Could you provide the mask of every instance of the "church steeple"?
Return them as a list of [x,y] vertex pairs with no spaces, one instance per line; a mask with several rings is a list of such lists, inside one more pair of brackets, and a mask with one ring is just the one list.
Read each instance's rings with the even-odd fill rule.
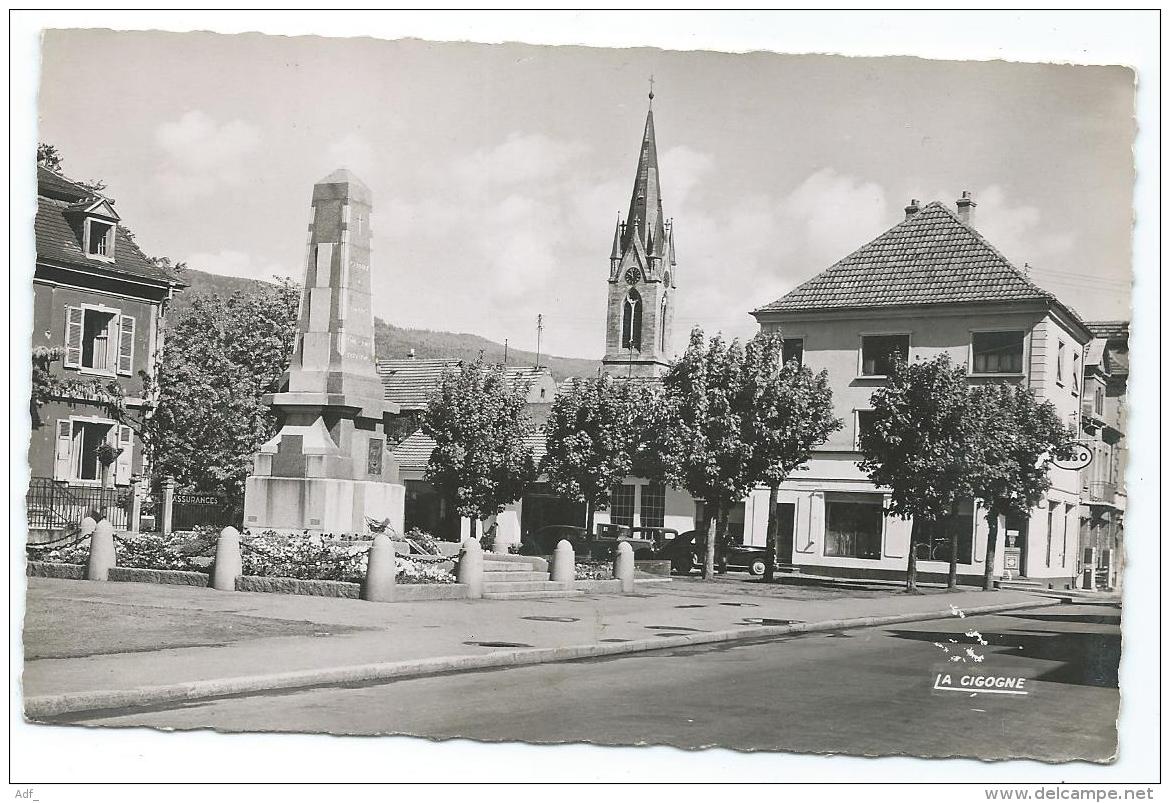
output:
[[[641,148],[627,217],[627,221],[637,221],[637,226],[627,226],[626,239],[623,243],[624,248],[629,247],[631,238],[637,236],[649,252],[653,243],[662,243],[664,238],[660,182],[653,114],[652,106],[647,112]],[[653,91],[649,97],[653,101]]]
[[652,104],[654,95],[651,83],[651,107],[647,111],[638,162],[626,220],[617,222],[610,257],[606,351],[602,366],[609,373],[624,376],[659,376],[667,369],[671,355],[670,338],[677,281],[674,275],[675,255],[673,228],[664,218]]

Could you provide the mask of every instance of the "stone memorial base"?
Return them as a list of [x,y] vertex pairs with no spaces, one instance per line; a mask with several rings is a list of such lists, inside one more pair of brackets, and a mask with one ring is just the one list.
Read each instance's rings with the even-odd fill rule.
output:
[[322,478],[251,476],[246,479],[244,526],[254,532],[266,530],[287,530],[339,534],[362,534],[370,532],[366,517],[379,521],[389,518],[394,537],[401,537],[404,525],[405,486],[401,484],[377,481]]

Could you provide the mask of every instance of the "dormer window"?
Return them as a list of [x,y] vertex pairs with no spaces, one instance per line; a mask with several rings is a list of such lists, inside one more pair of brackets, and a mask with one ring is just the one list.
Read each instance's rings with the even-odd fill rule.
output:
[[86,254],[93,258],[109,261],[113,261],[116,227],[115,223],[92,218],[86,218],[85,245]]
[[87,258],[107,262],[114,262],[117,227],[120,219],[110,199],[89,197],[73,204],[65,210],[66,217],[71,221],[75,231],[81,235],[83,252]]

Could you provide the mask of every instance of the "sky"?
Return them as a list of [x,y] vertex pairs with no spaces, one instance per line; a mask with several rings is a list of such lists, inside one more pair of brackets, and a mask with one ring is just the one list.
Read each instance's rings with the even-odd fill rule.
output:
[[1126,68],[889,58],[699,52],[156,32],[47,31],[43,43],[38,138],[59,148],[69,177],[102,180],[144,250],[203,270],[246,277],[303,276],[312,184],[340,166],[353,170],[373,191],[375,314],[394,325],[474,333],[534,350],[537,314],[542,314],[545,353],[600,359],[604,349],[606,283],[614,220],[629,204],[652,76],[664,214],[675,221],[678,287],[674,342],[678,348],[692,325],[747,338],[757,329],[749,311],[770,302],[899,222],[910,199],[951,203],[966,189],[977,202],[974,225],[1017,265],[1089,320],[1129,318],[1132,209],[1133,73]]

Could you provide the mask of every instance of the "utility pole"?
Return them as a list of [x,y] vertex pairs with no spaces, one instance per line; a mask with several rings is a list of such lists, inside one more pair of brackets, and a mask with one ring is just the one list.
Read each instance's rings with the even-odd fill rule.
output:
[[536,370],[540,368],[541,344],[543,325],[543,318],[542,314],[538,314],[537,319],[537,338],[536,361]]

